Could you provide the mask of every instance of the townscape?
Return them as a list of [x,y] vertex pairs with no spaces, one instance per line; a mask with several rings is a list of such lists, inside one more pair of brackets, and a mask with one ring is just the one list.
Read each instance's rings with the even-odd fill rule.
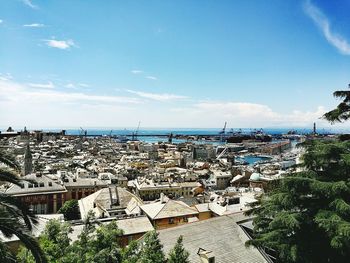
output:
[[[16,134],[10,127],[7,132],[1,132],[1,149],[13,154],[21,165],[23,181],[21,185],[7,184],[1,186],[1,191],[5,194],[17,197],[43,219],[41,230],[49,219],[56,218],[64,221],[63,215],[59,213],[61,207],[70,200],[78,200],[79,214],[72,223],[74,230],[72,240],[78,236],[84,221],[92,211],[95,217],[102,222],[115,220],[119,228],[123,230],[122,245],[126,246],[133,240],[139,240],[147,231],[155,230],[160,231],[161,241],[169,247],[173,244],[172,236],[177,234],[179,226],[184,226],[187,235],[194,235],[197,224],[208,229],[213,224],[235,221],[240,231],[224,240],[217,236],[215,242],[224,242],[233,246],[232,239],[244,250],[244,238],[239,238],[252,221],[244,214],[263,192],[269,191],[275,180],[294,170],[302,151],[295,147],[296,143],[305,140],[305,136],[295,136],[269,142],[263,142],[255,140],[245,140],[240,143],[209,144],[192,141],[181,143],[172,143],[170,137],[167,142],[149,143],[139,140],[126,140],[122,142],[106,135],[101,137],[73,136],[65,135],[65,131],[59,132],[29,131],[25,128]],[[195,262],[208,254],[196,255],[199,248],[205,248],[215,254],[218,259],[231,258],[234,251],[227,250],[226,253],[219,254],[218,247],[206,244],[206,239],[202,239],[190,252],[191,259]],[[9,239],[8,243],[13,247],[18,247],[17,240]],[[259,262],[269,256],[263,251],[263,256],[256,254]],[[163,234],[171,232],[174,227],[173,235]]]
[[299,0],[262,1],[254,0],[130,0],[126,1],[70,0],[0,0],[0,263],[348,263],[350,256],[350,24],[350,1]]

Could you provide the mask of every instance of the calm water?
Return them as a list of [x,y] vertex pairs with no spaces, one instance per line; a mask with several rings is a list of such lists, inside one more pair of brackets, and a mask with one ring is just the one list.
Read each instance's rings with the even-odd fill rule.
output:
[[[183,135],[217,135],[221,130],[220,128],[206,129],[183,129],[175,128],[171,129],[166,128],[162,129],[140,129],[137,134],[144,135],[150,134],[165,135],[169,135],[170,133]],[[88,135],[107,135],[105,136],[114,135],[129,135],[136,131],[135,130],[129,129],[87,129]],[[277,135],[284,134],[291,130],[287,128],[266,128],[263,132],[273,135]],[[141,136],[137,139],[144,141],[152,143],[159,142],[164,142],[168,140],[166,137],[143,137]],[[240,131],[243,133],[248,133],[258,130],[256,129],[241,128],[243,129],[227,129],[226,132],[233,131],[235,132]],[[69,135],[76,135],[80,134],[81,130],[77,129],[67,129],[66,132]],[[312,132],[312,129],[292,129],[301,134],[308,134]],[[335,133],[335,131],[321,129],[317,131],[320,133]],[[177,139],[173,139],[173,143],[179,143],[186,142],[186,140]],[[218,145],[223,143],[217,142],[211,142]],[[196,143],[201,143],[201,141],[196,141]],[[203,141],[203,143],[208,143],[208,141]]]
[[[162,129],[140,129],[137,134],[144,135],[150,134],[165,135],[169,135],[171,132],[174,135],[178,134],[185,135],[218,135],[222,128],[201,129],[179,128],[166,128]],[[103,135],[107,136],[112,135],[130,135],[137,129],[107,129],[87,128],[87,135]],[[284,134],[291,130],[295,130],[299,134],[308,134],[312,132],[312,129],[308,129],[276,128],[265,128],[263,132],[273,135],[277,135]],[[167,141],[168,139],[165,137],[155,137],[138,137],[139,140],[142,140],[150,143]],[[240,129],[226,129],[226,133],[231,131],[236,132],[240,131],[243,133],[249,133],[260,129],[256,129],[244,128]],[[328,133],[340,133],[344,131],[332,129],[318,129],[317,132],[321,134]],[[78,135],[82,133],[81,129],[66,129],[66,135]],[[187,140],[172,139],[174,143],[181,143]],[[59,131],[62,129],[42,129],[45,131]],[[208,143],[208,141],[203,141],[203,143]],[[196,143],[201,143],[200,141],[196,141]],[[221,143],[215,142],[216,145]]]
[[[177,134],[186,135],[192,134],[201,135],[217,135],[221,130],[220,128],[204,129],[192,129],[170,128],[166,128],[162,129],[140,129],[137,134],[153,134],[166,135],[172,133],[175,135]],[[87,129],[89,135],[124,135],[131,134],[136,131],[132,129],[95,129]],[[298,134],[308,134],[312,132],[312,129],[300,129],[278,128],[266,128],[263,132],[274,135],[284,134],[291,130],[295,130]],[[235,131],[233,132],[241,131],[244,133],[250,133],[259,129],[241,128],[243,129],[227,129],[226,132]],[[327,129],[320,129],[316,131],[321,134],[328,133],[336,133],[341,131]],[[67,129],[67,134],[72,135],[76,135],[82,131],[78,129]],[[59,129],[51,130],[54,131],[59,131]]]
[[266,161],[272,159],[268,157],[251,156],[244,156],[243,158],[239,157],[236,159],[240,161],[244,161],[246,162],[250,165],[252,165],[258,162],[262,161]]

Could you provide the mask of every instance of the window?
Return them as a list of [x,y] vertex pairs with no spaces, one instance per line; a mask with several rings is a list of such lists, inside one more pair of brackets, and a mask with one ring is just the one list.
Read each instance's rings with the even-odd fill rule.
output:
[[168,221],[169,224],[174,224],[174,218],[169,218]]
[[188,222],[188,218],[187,217],[183,217],[183,222]]
[[47,204],[41,204],[41,205],[40,209],[41,207],[40,213],[42,214],[46,214]]

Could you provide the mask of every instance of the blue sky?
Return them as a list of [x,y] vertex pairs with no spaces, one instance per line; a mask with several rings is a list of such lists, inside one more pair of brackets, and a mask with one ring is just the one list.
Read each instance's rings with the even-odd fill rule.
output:
[[348,88],[350,68],[350,1],[297,1],[293,0],[267,1],[158,0],[131,1],[65,0],[56,1],[22,0],[1,0],[0,8],[0,126],[43,128],[56,127],[134,127],[140,120],[143,127],[221,127],[226,120],[229,127],[310,127],[315,120],[321,127],[330,125],[318,119],[324,112],[333,108],[338,102],[331,97],[334,90]]

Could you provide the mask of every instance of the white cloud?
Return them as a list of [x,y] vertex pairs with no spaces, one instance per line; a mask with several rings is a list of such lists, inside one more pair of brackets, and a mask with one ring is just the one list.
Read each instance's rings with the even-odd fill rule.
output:
[[337,48],[339,52],[345,55],[350,55],[350,45],[346,39],[342,36],[338,34],[331,31],[329,19],[323,14],[321,10],[311,3],[311,1],[306,1],[304,4],[304,8],[305,12],[314,22],[317,26],[322,32],[324,36],[330,44]]
[[51,82],[49,82],[44,84],[40,83],[28,83],[28,86],[35,88],[49,89],[53,89],[55,87],[53,83]]
[[76,87],[77,86],[72,83],[69,83],[64,86],[67,88],[75,89]]
[[52,39],[48,40],[44,40],[48,46],[55,48],[62,49],[62,50],[66,50],[76,46],[73,40],[59,40]]
[[189,97],[179,95],[163,93],[163,94],[152,93],[140,92],[142,91],[126,90],[130,93],[135,94],[141,97],[158,101],[164,101],[179,100],[188,98]]
[[131,73],[134,74],[140,74],[144,72],[140,70],[139,70],[131,70]]
[[[88,94],[80,92],[65,92],[51,89],[55,86],[50,82],[46,84],[37,84],[31,83],[27,84],[23,84],[11,81],[0,81],[0,97],[6,98],[10,100],[21,100],[26,99],[32,101],[50,101],[58,103],[65,102],[69,102],[76,101],[74,102],[84,101],[88,102],[115,103],[115,102],[122,103],[130,103],[135,104],[143,102],[139,98],[113,96]],[[33,88],[41,88],[39,89],[31,89]]]
[[32,0],[22,0],[23,3],[29,7],[33,9],[38,9],[38,6],[37,6],[32,3]]
[[147,79],[153,80],[157,80],[157,78],[153,76],[146,76]]
[[63,86],[70,89],[78,89],[79,87],[82,88],[86,88],[91,87],[87,84],[83,83],[68,83],[65,85]]
[[43,24],[37,23],[33,23],[31,24],[24,24],[23,27],[31,27],[36,28],[45,27],[45,25]]
[[86,127],[90,126],[99,127],[105,126],[121,125],[130,121],[129,125],[138,121],[133,119],[138,117],[134,111],[134,106],[144,102],[139,98],[118,96],[98,95],[81,92],[67,92],[54,89],[34,89],[25,84],[12,81],[0,81],[0,112],[7,112],[10,114],[0,114],[0,123],[4,126],[28,126],[32,127],[45,128],[51,127],[62,128],[69,126],[74,127],[81,126]]
[[5,81],[7,81],[13,79],[12,75],[9,73],[4,74],[0,73],[0,80]]
[[324,121],[319,119],[326,111],[324,107],[320,106],[315,111],[308,111],[304,112],[295,110],[290,113],[286,113],[282,114],[272,110],[269,106],[261,104],[242,102],[212,102],[210,101],[206,102],[200,102],[185,108],[175,108],[170,110],[173,112],[199,123],[196,126],[208,127],[208,123],[210,123],[212,127],[219,127],[226,121],[228,121],[231,127],[245,127],[250,128],[273,126],[282,127],[280,126],[289,127],[303,127],[311,125],[312,123],[316,121],[321,124],[326,125],[328,124]]
[[[19,83],[9,79],[5,80],[0,79],[0,112],[9,112],[9,114],[0,114],[0,122],[4,126],[32,126],[37,125],[38,129],[50,126],[55,126],[59,128],[68,127],[66,125],[98,127],[117,126],[121,127],[134,126],[140,119],[145,127],[190,127],[194,128],[221,127],[226,120],[229,127],[259,128],[264,127],[311,127],[312,123],[316,121],[319,127],[329,127],[329,123],[319,119],[327,109],[320,106],[315,109],[306,111],[297,110],[286,112],[275,111],[268,105],[244,102],[206,101],[193,102],[189,99],[182,101],[185,97],[172,94],[159,94],[128,90],[131,96],[112,96],[104,94],[92,94],[91,92],[55,88],[34,88],[26,84]],[[161,101],[168,102],[175,99],[175,103],[154,103],[154,101]],[[45,83],[38,85],[50,86]],[[78,87],[78,84],[72,84]]]

